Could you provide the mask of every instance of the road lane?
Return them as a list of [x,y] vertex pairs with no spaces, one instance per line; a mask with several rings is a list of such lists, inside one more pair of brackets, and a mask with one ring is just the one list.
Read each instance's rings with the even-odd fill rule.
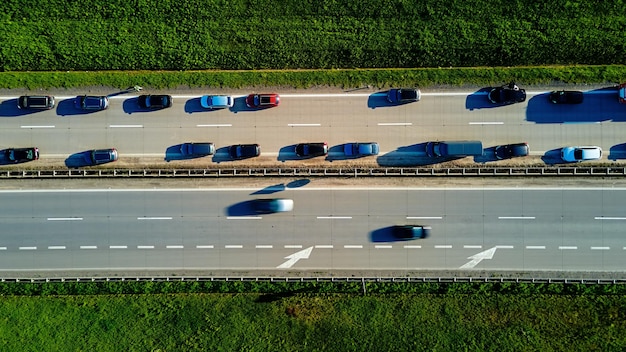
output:
[[[497,246],[493,258],[479,261],[475,269],[623,271],[626,266],[626,239],[623,235],[626,188],[521,188],[503,189],[425,188],[353,189],[305,187],[267,194],[254,194],[258,189],[135,190],[15,191],[1,192],[0,217],[3,227],[0,237],[0,270],[46,269],[68,270],[89,268],[93,270],[120,269],[222,269],[251,270],[275,269],[285,261],[284,257],[313,246],[310,258],[298,260],[292,268],[324,270],[355,269],[440,269],[455,270],[471,261],[470,257]],[[294,212],[256,215],[249,208],[250,199],[282,197],[295,199]],[[416,223],[433,226],[432,235],[429,239],[410,241],[394,241],[389,232],[390,225]]]

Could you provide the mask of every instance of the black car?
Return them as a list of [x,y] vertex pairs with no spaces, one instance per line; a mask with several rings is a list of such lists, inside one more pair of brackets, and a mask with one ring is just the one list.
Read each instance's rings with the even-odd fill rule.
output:
[[326,142],[322,142],[318,143],[305,143],[297,144],[295,148],[295,152],[297,156],[302,157],[312,157],[323,156],[328,154],[328,146]]
[[229,147],[229,154],[232,159],[238,160],[242,159],[255,157],[260,155],[260,146],[257,144],[239,144],[237,145],[233,145]]
[[77,109],[92,111],[103,110],[107,109],[109,105],[109,100],[107,96],[90,96],[84,95],[82,96],[77,96],[74,102]]
[[513,82],[509,83],[509,84],[498,87],[492,88],[488,94],[488,98],[491,103],[496,104],[500,104],[505,105],[523,102],[526,100],[526,94],[525,90],[520,88]]
[[495,148],[495,154],[496,158],[501,160],[506,159],[525,156],[529,155],[529,147],[527,143],[518,143],[514,144],[510,144],[497,146]]
[[89,165],[98,165],[111,162],[118,160],[118,154],[117,149],[112,148],[108,149],[104,149],[92,150],[87,154],[87,160],[86,160]]
[[552,103],[557,104],[579,104],[583,102],[583,92],[579,91],[568,91],[562,90],[560,91],[554,91],[549,94],[549,99]]
[[39,151],[37,147],[31,147],[29,148],[10,148],[5,150],[5,157],[10,161],[16,163],[26,162],[36,160],[39,158]]
[[172,97],[169,95],[142,95],[138,97],[138,103],[141,108],[148,109],[158,109],[167,108],[172,106]]
[[52,96],[20,96],[18,99],[18,109],[26,109],[47,110],[52,109],[55,105],[55,98]]
[[431,228],[430,226],[416,225],[396,225],[398,226],[393,226],[392,231],[393,236],[401,240],[407,240],[425,238],[429,237]]
[[389,103],[396,104],[401,104],[419,101],[421,97],[421,93],[418,89],[410,88],[403,88],[399,89],[390,89],[387,95],[387,99]]

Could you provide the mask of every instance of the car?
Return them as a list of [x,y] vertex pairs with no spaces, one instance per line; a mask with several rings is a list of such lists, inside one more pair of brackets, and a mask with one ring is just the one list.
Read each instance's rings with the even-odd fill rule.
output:
[[421,93],[419,89],[409,88],[400,88],[396,89],[390,89],[387,95],[387,99],[389,103],[396,104],[402,104],[419,101],[421,97]]
[[198,157],[202,156],[213,155],[215,151],[215,147],[213,143],[193,143],[184,143],[180,145],[180,151],[181,155],[188,157]]
[[40,159],[39,158],[39,149],[36,147],[30,147],[28,148],[9,148],[5,150],[5,157],[10,161],[16,163],[26,162]]
[[253,207],[256,213],[267,213],[288,212],[293,210],[293,199],[280,199],[276,198],[274,199],[257,199],[253,201]]
[[88,110],[92,111],[101,110],[107,109],[109,105],[109,100],[107,96],[92,96],[84,95],[82,96],[77,96],[74,101],[76,108],[83,110]]
[[47,110],[54,108],[55,104],[55,98],[52,96],[20,96],[18,99],[18,109]]
[[415,225],[397,225],[392,227],[392,233],[395,238],[400,240],[404,240],[419,239],[426,238],[430,236],[431,226]]
[[302,157],[312,157],[323,156],[328,154],[328,144],[325,142],[320,142],[318,143],[300,143],[295,146],[295,152],[297,156]]
[[562,90],[560,91],[552,91],[549,95],[549,99],[552,103],[557,104],[579,104],[583,102],[583,92],[579,91],[570,91]]
[[260,155],[260,146],[257,144],[239,144],[237,145],[233,145],[229,147],[229,154],[232,159],[238,160],[247,158],[256,157]]
[[114,147],[109,149],[100,149],[92,150],[88,153],[87,163],[90,165],[98,165],[116,161],[118,158],[118,152]]
[[619,98],[619,102],[622,103],[626,104],[626,83],[622,83],[619,87],[618,94]]
[[138,98],[138,103],[141,108],[148,109],[158,109],[167,108],[172,106],[172,97],[169,95],[140,95]]
[[246,101],[246,105],[250,108],[266,108],[278,106],[280,103],[280,96],[274,92],[269,94],[251,94],[247,96]]
[[517,143],[513,144],[500,145],[495,147],[495,155],[498,160],[507,159],[518,157],[521,157],[529,155],[529,147],[527,143]]
[[379,147],[378,143],[374,142],[359,143],[355,142],[356,143],[346,143],[344,146],[344,155],[351,157],[356,157],[367,156],[378,155],[379,151]]
[[570,162],[577,162],[589,160],[596,160],[602,158],[602,149],[597,146],[572,146],[568,147],[561,148],[561,157],[563,161]]
[[516,83],[512,82],[508,84],[498,87],[492,88],[488,94],[488,98],[491,103],[496,104],[500,104],[505,105],[523,102],[526,100],[526,94],[525,90],[518,87]]
[[234,99],[230,96],[224,95],[205,95],[201,97],[200,101],[201,107],[212,110],[219,109],[224,109],[233,107],[234,103]]

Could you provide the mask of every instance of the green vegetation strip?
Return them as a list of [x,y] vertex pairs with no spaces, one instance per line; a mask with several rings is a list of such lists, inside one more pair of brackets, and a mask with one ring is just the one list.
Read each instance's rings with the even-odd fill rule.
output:
[[101,70],[249,69],[391,67],[507,66],[584,63],[589,64],[613,64],[626,62],[626,42],[623,30],[626,26],[623,1],[553,0],[534,1],[518,0],[426,0],[418,1],[358,0],[304,0],[300,1],[244,0],[141,0],[137,1],[49,0],[44,3],[30,0],[5,0],[0,3],[0,71]]
[[623,285],[473,283],[436,284],[426,283],[366,283],[366,295],[361,283],[327,283],[209,282],[104,282],[90,283],[0,284],[3,296],[0,302],[0,341],[5,351],[332,351],[563,351],[620,351],[626,344],[626,298]]
[[172,89],[182,87],[201,88],[199,87],[229,89],[263,87],[294,88],[307,88],[331,86],[347,88],[361,88],[369,86],[376,88],[384,88],[392,86],[417,86],[421,87],[444,86],[460,86],[464,85],[479,86],[497,85],[513,80],[523,84],[543,84],[566,83],[571,84],[619,82],[626,79],[626,65],[613,65],[611,66],[531,67],[501,68],[446,68],[424,69],[365,69],[343,70],[278,70],[256,71],[110,71],[86,72],[0,72],[0,88],[13,89],[19,88],[38,89],[74,88],[100,86],[124,89],[137,85],[154,89]]

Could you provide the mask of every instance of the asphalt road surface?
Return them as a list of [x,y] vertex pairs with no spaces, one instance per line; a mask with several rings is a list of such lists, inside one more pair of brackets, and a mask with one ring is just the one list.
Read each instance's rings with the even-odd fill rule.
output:
[[[42,190],[0,191],[0,218],[3,225],[0,240],[0,269],[4,271],[39,270],[278,270],[285,269],[298,270],[385,269],[389,270],[470,269],[490,270],[623,271],[626,267],[626,212],[626,188],[406,188],[314,188],[304,183],[297,188],[128,190]],[[259,198],[291,198],[295,204],[293,212],[260,215],[253,212],[250,201]],[[388,227],[398,224],[423,224],[432,226],[431,238],[409,241],[394,241]]]
[[432,140],[482,140],[486,153],[475,162],[494,161],[492,147],[504,143],[529,142],[532,155],[543,157],[546,163],[558,162],[558,148],[572,145],[599,145],[605,150],[605,158],[616,159],[626,158],[626,106],[618,103],[617,90],[608,88],[585,92],[585,101],[582,105],[560,106],[549,104],[546,91],[529,92],[527,102],[508,106],[494,106],[487,101],[486,91],[462,92],[423,92],[421,102],[391,107],[386,101],[384,92],[368,93],[312,94],[281,94],[281,106],[255,112],[245,106],[244,96],[238,94],[234,108],[218,111],[206,111],[199,106],[199,95],[174,95],[174,107],[157,111],[142,111],[137,108],[137,97],[129,94],[112,95],[109,110],[85,113],[73,108],[73,96],[57,96],[57,107],[49,111],[27,113],[16,108],[17,97],[0,97],[0,149],[11,147],[39,146],[42,158],[66,158],[90,149],[116,147],[120,153],[120,160],[131,157],[152,157],[177,159],[177,146],[184,142],[214,142],[217,148],[216,155],[205,160],[232,163],[226,156],[226,146],[239,143],[260,143],[262,153],[261,160],[285,161],[287,166],[298,163],[293,151],[295,143],[328,141],[330,148],[329,158],[315,159],[321,163],[343,159],[342,148],[343,143],[377,141],[382,151],[375,161],[384,166],[393,166],[407,155],[415,156],[410,164],[429,164],[429,160],[423,157],[425,143]]

